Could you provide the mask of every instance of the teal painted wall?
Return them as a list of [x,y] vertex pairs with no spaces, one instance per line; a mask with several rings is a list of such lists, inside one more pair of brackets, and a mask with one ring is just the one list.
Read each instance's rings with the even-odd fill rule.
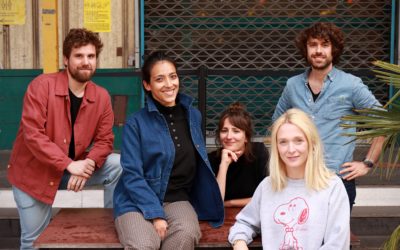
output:
[[[23,97],[27,87],[31,80],[43,72],[40,70],[0,70],[0,150],[11,149],[18,129],[21,116]],[[98,69],[92,80],[99,85],[105,87],[109,92],[113,101],[116,96],[126,96],[127,99],[125,115],[126,117],[140,108],[141,82],[139,77],[127,73],[132,72],[132,69]],[[120,147],[122,136],[122,130],[123,122],[114,126],[113,130],[115,135],[115,139],[114,146],[117,151]]]

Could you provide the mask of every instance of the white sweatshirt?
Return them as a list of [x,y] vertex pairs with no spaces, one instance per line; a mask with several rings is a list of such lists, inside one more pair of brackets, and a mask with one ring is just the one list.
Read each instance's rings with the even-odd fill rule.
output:
[[350,246],[350,211],[348,197],[340,177],[334,176],[326,189],[317,192],[308,190],[305,185],[305,180],[295,180],[289,179],[287,187],[283,191],[277,192],[272,191],[271,186],[270,177],[265,178],[257,188],[250,203],[242,209],[240,213],[236,216],[236,222],[230,230],[228,239],[231,244],[237,239],[241,239],[245,240],[247,244],[251,243],[254,237],[261,232],[263,249],[272,250],[278,249],[287,250],[311,250],[318,249],[347,250]]

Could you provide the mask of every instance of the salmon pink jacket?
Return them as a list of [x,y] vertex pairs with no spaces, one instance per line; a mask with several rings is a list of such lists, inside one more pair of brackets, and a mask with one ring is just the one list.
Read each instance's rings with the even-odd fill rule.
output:
[[[56,73],[40,75],[30,83],[24,97],[22,115],[19,129],[15,140],[8,167],[8,179],[11,184],[38,200],[48,204],[52,204],[65,169],[73,161],[68,156],[71,133],[70,101],[68,87],[68,74],[64,71]],[[75,145],[75,160],[89,158],[95,161],[97,167],[101,167],[107,156],[112,152],[114,137],[112,130],[114,118],[109,94],[105,89],[89,81],[86,86],[84,96],[74,125]]]

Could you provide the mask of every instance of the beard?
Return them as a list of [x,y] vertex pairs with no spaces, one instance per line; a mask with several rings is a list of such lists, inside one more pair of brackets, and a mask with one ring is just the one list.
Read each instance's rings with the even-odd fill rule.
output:
[[315,55],[313,55],[307,59],[308,63],[310,64],[313,69],[320,70],[324,70],[330,67],[332,63],[332,58],[328,57],[326,57],[325,56],[324,61],[317,63],[315,62],[315,58],[314,60]]
[[69,67],[67,67],[68,71],[73,79],[81,83],[85,83],[91,79],[94,73],[93,69],[92,69],[88,67],[79,67],[81,68],[72,69]]

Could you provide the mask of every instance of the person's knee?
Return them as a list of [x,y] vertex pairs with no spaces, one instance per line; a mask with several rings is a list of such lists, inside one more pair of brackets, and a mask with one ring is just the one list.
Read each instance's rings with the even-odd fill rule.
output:
[[125,250],[129,249],[130,250],[159,250],[160,248],[160,241],[150,241],[152,240],[145,241],[141,240],[140,244],[137,242],[128,242],[122,243],[124,247]]
[[124,249],[139,250],[145,249],[146,250],[156,250],[160,249],[161,241],[158,237],[150,237],[154,235],[140,235],[142,236],[136,235],[130,235],[129,237],[123,238],[120,237],[121,244],[123,245]]
[[119,240],[125,249],[150,249],[148,250],[156,249],[160,249],[161,242],[160,238],[154,229],[152,223],[144,219],[143,215],[138,212],[129,212],[118,217],[115,221],[115,225],[118,235]]
[[120,154],[115,153],[111,153],[111,154],[107,156],[106,162],[111,165],[120,165]]
[[186,225],[184,226],[179,228],[175,233],[175,237],[180,240],[188,242],[193,242],[196,244],[198,243],[201,237],[201,232],[200,228],[198,224],[189,224],[191,225]]
[[113,182],[117,181],[122,173],[122,168],[120,162],[120,154],[113,153],[108,156],[104,165],[108,170],[110,178],[109,182],[113,183]]
[[109,165],[111,168],[120,170],[121,169],[122,169],[120,162],[120,154],[115,153],[111,153],[107,158],[105,164],[105,165]]

